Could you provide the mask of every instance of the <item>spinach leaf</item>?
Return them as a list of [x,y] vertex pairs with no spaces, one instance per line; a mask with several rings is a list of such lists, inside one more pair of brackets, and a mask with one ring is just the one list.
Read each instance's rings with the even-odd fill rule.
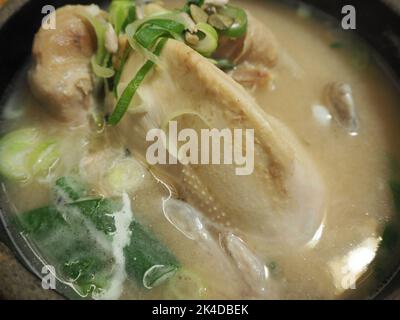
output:
[[96,291],[103,289],[108,285],[108,281],[111,277],[114,260],[111,254],[105,250],[95,236],[91,234],[85,223],[83,215],[71,220],[64,218],[62,214],[69,215],[73,215],[71,209],[77,209],[84,213],[84,206],[94,207],[102,200],[94,199],[68,205],[61,210],[51,206],[37,209],[19,215],[18,223],[22,230],[36,245],[40,253],[47,261],[47,263],[53,265],[56,269],[57,275],[66,281],[73,283],[75,288],[81,296],[87,296]]
[[[121,201],[101,198],[97,199],[82,200],[59,206],[52,206],[36,209],[19,215],[19,224],[23,232],[32,239],[48,262],[54,266],[63,279],[72,283],[80,295],[86,296],[107,288],[113,275],[114,261],[111,246],[111,240],[116,230],[114,215],[118,213],[122,207]],[[152,234],[135,220],[131,224],[131,240],[129,245],[124,248],[126,273],[141,286],[150,289],[160,284],[173,275],[179,267],[179,263],[171,252]],[[93,229],[99,231],[99,234],[94,234]]]
[[[159,282],[165,280],[173,275],[179,269],[179,264],[173,254],[146,229],[135,220],[130,226],[132,233],[131,241],[129,245],[125,247],[124,252],[126,259],[126,271],[128,275],[136,280],[141,285],[149,289],[159,284]],[[155,267],[157,267],[152,272],[148,272]]]
[[87,196],[86,187],[82,181],[78,178],[73,176],[65,176],[56,180],[54,190],[55,199],[57,203],[63,203],[61,202],[68,203],[80,199]]

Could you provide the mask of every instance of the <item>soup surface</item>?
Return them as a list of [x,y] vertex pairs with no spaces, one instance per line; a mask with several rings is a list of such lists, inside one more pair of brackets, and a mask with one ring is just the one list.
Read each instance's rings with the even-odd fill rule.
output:
[[[63,100],[53,101],[41,79],[45,68],[37,58],[37,52],[53,44],[37,37],[33,51],[34,61],[21,72],[17,86],[3,109],[1,125],[0,156],[5,216],[14,237],[29,244],[24,250],[33,250],[38,260],[34,265],[39,269],[42,262],[53,266],[61,285],[68,288],[67,295],[93,298],[150,299],[328,299],[370,296],[390,274],[397,263],[392,255],[399,247],[399,216],[400,182],[397,161],[400,157],[399,95],[394,85],[378,65],[371,51],[355,36],[336,29],[334,23],[307,7],[294,8],[268,1],[232,1],[233,5],[244,9],[261,24],[250,47],[250,53],[232,69],[219,71],[206,54],[191,56],[192,49],[176,40],[169,40],[155,62],[156,66],[140,86],[121,122],[113,126],[96,127],[96,114],[87,122],[80,122],[80,109],[85,109],[85,101],[73,101],[61,119],[55,113]],[[205,127],[255,129],[254,170],[251,175],[234,175],[234,165],[214,164],[210,165],[150,164],[146,156],[149,144],[145,137],[149,129],[162,128],[175,119],[179,128],[191,128],[198,132]],[[137,48],[128,56],[121,75],[117,98],[124,92],[139,68],[153,54]],[[275,54],[272,47],[258,49],[264,39],[257,38],[266,27],[276,39],[277,62],[264,62]],[[65,69],[52,71],[54,83],[61,72],[74,69],[79,59],[64,59]],[[166,1],[165,8],[182,8],[182,1]],[[116,104],[114,96],[107,95],[100,100]],[[154,10],[140,8],[150,17]],[[249,17],[248,36],[253,22]],[[72,70],[66,81],[73,80]],[[201,33],[208,40],[207,30]],[[172,153],[170,144],[167,153]]]

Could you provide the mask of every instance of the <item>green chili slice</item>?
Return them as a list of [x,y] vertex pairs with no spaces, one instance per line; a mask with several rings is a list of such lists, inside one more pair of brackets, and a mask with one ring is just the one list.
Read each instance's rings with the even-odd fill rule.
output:
[[226,5],[226,6],[219,10],[219,13],[223,15],[227,16],[233,19],[235,21],[234,22],[231,27],[226,30],[223,30],[221,33],[226,36],[232,38],[239,38],[245,35],[247,31],[248,24],[248,20],[246,12],[242,9],[234,6]]

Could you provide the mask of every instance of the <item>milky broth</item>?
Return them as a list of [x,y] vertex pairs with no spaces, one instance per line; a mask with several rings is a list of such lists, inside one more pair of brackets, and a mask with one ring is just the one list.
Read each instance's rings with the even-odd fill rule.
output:
[[[257,16],[265,21],[278,38],[283,49],[293,62],[297,65],[293,74],[290,67],[281,64],[276,72],[276,90],[271,92],[259,90],[256,94],[258,100],[265,110],[280,119],[296,132],[317,161],[329,186],[330,198],[325,228],[320,242],[313,252],[299,256],[295,263],[290,259],[286,260],[285,275],[289,283],[294,283],[289,296],[298,297],[312,284],[315,289],[306,296],[328,298],[341,291],[332,285],[330,261],[347,253],[368,238],[379,238],[384,224],[391,219],[393,212],[393,197],[389,189],[388,180],[393,178],[388,163],[388,154],[399,160],[400,142],[396,137],[400,137],[399,114],[399,97],[395,87],[378,67],[372,63],[365,69],[356,67],[352,48],[331,49],[330,45],[335,41],[346,41],[346,35],[326,27],[313,20],[300,17],[294,12],[279,6],[271,6],[269,10],[261,11],[262,3],[253,3],[248,7]],[[324,96],[324,85],[336,81],[351,84],[360,120],[360,131],[358,136],[352,137],[333,121],[328,126],[320,125],[313,116],[312,105],[327,105]]]

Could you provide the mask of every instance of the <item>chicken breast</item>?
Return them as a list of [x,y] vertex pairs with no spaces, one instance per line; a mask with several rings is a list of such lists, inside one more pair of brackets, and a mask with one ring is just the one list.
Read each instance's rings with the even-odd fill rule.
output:
[[[325,212],[325,187],[317,166],[304,147],[289,130],[286,126],[276,119],[266,114],[244,88],[188,46],[174,40],[169,40],[164,48],[155,71],[147,77],[138,90],[133,107],[140,105],[145,112],[140,114],[127,114],[117,129],[125,139],[127,144],[144,158],[149,144],[146,140],[146,133],[153,128],[161,128],[171,119],[177,120],[181,128],[193,128],[201,122],[211,128],[224,129],[255,129],[255,168],[252,174],[244,176],[236,175],[236,165],[159,165],[154,169],[164,177],[174,177],[171,182],[178,189],[182,198],[199,207],[214,221],[222,226],[227,226],[248,237],[259,237],[270,242],[290,243],[296,245],[303,245],[312,238],[320,226]],[[122,77],[122,87],[131,80],[144,61],[140,54],[133,54],[129,60]]]
[[86,115],[92,104],[92,98],[93,84],[90,67],[90,60],[96,49],[96,40],[93,29],[81,14],[87,10],[88,6],[66,6],[56,10],[56,29],[40,29],[36,35],[33,46],[33,64],[29,76],[31,90],[53,116],[60,120],[80,123],[84,122]]

